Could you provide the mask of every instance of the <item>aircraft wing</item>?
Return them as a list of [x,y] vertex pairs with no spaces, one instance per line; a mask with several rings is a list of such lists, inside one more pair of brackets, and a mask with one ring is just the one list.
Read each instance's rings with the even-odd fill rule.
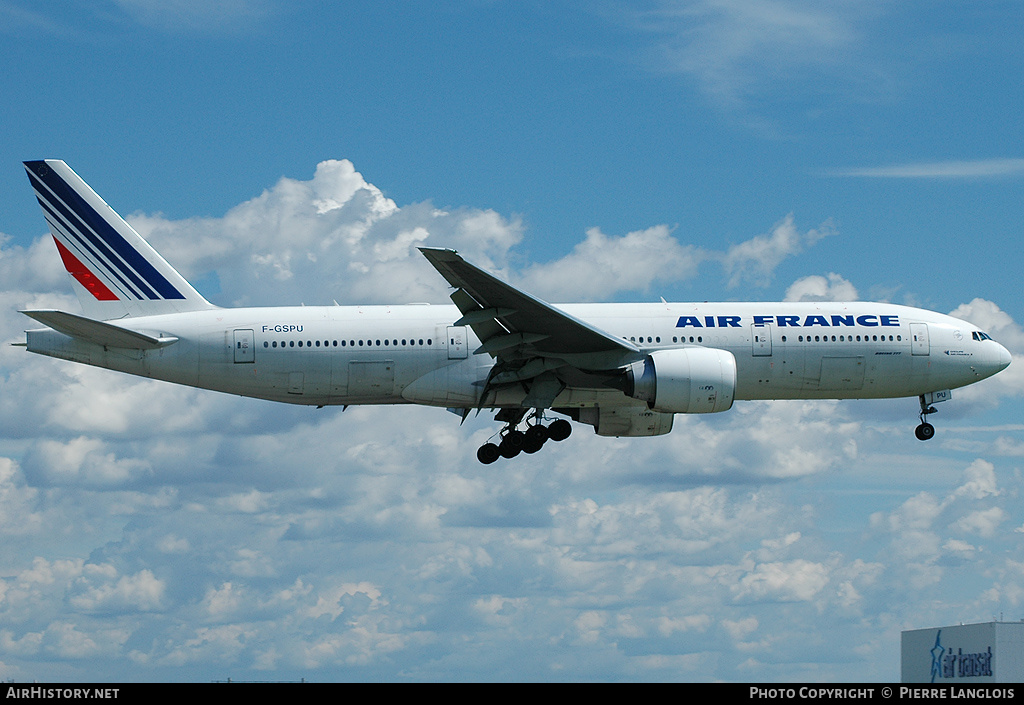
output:
[[500,362],[504,359],[534,360],[530,369],[542,371],[549,369],[561,362],[582,369],[613,369],[643,357],[635,344],[574,317],[535,297],[502,281],[466,261],[452,249],[420,248],[425,257],[456,290],[451,297],[464,316],[454,324],[471,326],[483,344],[474,352],[492,354]]

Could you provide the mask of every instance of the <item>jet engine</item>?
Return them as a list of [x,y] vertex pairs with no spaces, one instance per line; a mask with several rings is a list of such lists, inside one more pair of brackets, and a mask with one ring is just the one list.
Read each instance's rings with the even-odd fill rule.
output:
[[694,347],[656,351],[626,368],[624,390],[627,395],[646,402],[651,410],[667,413],[712,413],[730,410],[734,400],[737,381],[736,360],[732,353],[721,349]]

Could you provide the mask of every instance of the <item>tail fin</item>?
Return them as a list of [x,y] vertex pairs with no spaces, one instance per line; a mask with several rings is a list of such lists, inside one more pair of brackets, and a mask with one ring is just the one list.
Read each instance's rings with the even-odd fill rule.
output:
[[115,212],[69,167],[61,160],[25,161],[29,177],[63,262],[69,274],[86,315],[97,321],[214,308],[126,222]]

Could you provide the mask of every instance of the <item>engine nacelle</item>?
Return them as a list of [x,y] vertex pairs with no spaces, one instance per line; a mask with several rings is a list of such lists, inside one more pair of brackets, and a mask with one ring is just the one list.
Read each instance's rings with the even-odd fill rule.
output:
[[720,349],[693,347],[655,351],[644,360],[630,365],[626,371],[626,392],[628,396],[645,401],[651,410],[667,413],[713,413],[729,410],[734,400],[737,381],[736,359],[731,352]]
[[586,407],[570,411],[570,416],[581,423],[592,425],[599,436],[625,437],[657,436],[669,433],[672,429],[674,418],[673,414],[652,411],[639,405],[632,406],[604,406]]

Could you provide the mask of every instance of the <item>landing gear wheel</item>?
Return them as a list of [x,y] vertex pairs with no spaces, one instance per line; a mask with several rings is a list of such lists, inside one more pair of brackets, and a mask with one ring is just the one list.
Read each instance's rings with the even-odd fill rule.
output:
[[528,428],[525,434],[527,441],[531,441],[538,442],[542,444],[547,440],[549,436],[548,429],[542,425],[538,424]]
[[516,430],[512,430],[507,433],[499,445],[499,451],[502,457],[509,459],[516,457],[523,449],[525,441],[525,434]]
[[522,453],[536,453],[543,448],[548,439],[548,429],[540,425],[527,427],[523,440],[522,449]]
[[572,431],[572,427],[571,423],[563,419],[559,419],[551,423],[548,428],[548,437],[552,440],[558,442],[567,439]]
[[487,443],[479,448],[477,452],[477,457],[480,462],[485,465],[493,463],[501,456],[500,451],[498,446],[493,443]]
[[529,454],[533,454],[541,450],[543,444],[527,441],[523,447],[522,452]]
[[535,453],[541,449],[548,437],[548,430],[543,426],[538,424],[528,428],[524,435],[524,439],[523,452],[530,454]]

